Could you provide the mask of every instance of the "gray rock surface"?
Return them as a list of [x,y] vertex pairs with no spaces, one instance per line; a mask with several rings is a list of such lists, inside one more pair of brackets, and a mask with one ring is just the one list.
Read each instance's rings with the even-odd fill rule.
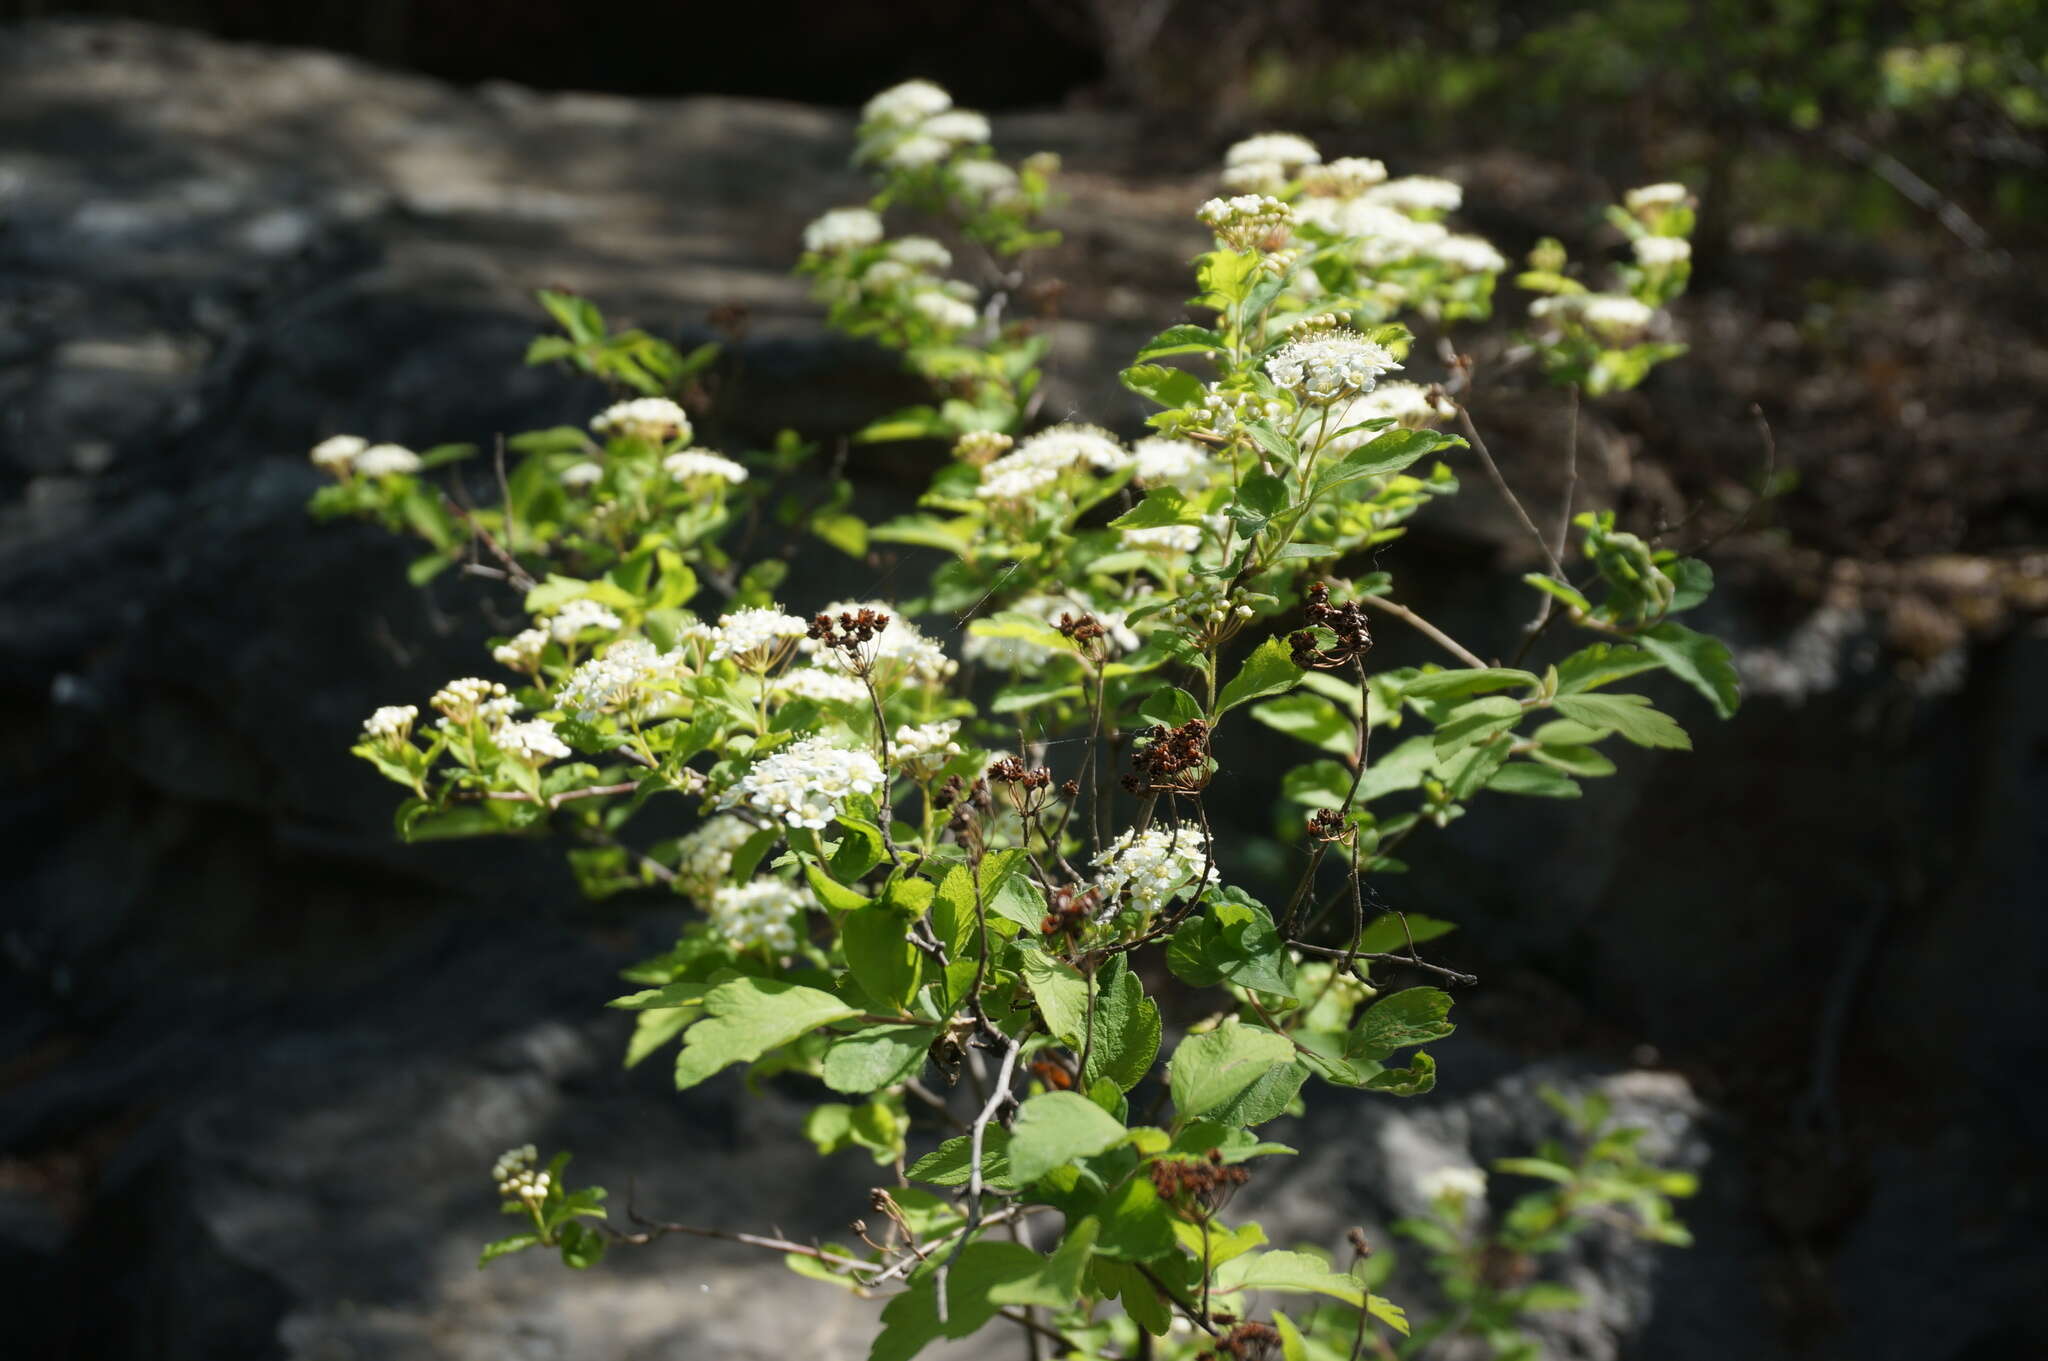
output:
[[[859,1355],[867,1308],[734,1248],[673,1240],[582,1275],[522,1259],[476,1274],[475,1245],[499,1226],[482,1172],[500,1147],[528,1141],[576,1147],[579,1172],[687,1221],[832,1233],[862,1207],[874,1169],[793,1152],[794,1100],[722,1086],[679,1100],[654,1073],[619,1074],[620,1018],[597,1012],[613,969],[662,938],[660,916],[584,907],[543,847],[391,844],[387,787],[344,754],[362,714],[473,667],[489,596],[457,584],[409,590],[404,547],[371,530],[308,525],[306,447],[341,428],[421,446],[588,417],[596,391],[520,363],[537,286],[568,285],[672,337],[701,338],[712,306],[750,308],[738,442],[790,425],[830,436],[915,396],[882,356],[825,339],[788,266],[807,218],[855,195],[844,117],[785,104],[463,92],[325,56],[231,46],[144,25],[42,24],[0,30],[0,738],[9,761],[0,867],[0,1281],[24,1356],[625,1357]],[[1324,1149],[1260,1190],[1282,1223],[1312,1239],[1397,1212],[1412,1169],[1435,1157],[1496,1156],[1536,1129],[1526,1093],[1537,1081],[1604,1082],[1638,1105],[1707,1176],[1686,1255],[1598,1243],[1569,1269],[1598,1303],[1556,1335],[1560,1356],[2003,1358],[2041,1346],[2043,1062],[2048,641],[2020,632],[1964,650],[1943,694],[1853,664],[1881,609],[1805,626],[1823,602],[1737,589],[1714,617],[1773,691],[1724,728],[1674,695],[1700,749],[1685,759],[1640,753],[1574,809],[1538,804],[1466,819],[1386,894],[1464,924],[1450,957],[1486,976],[1443,1060],[1445,1090],[1413,1106],[1324,1104],[1300,1141]],[[1177,316],[1202,176],[1163,162],[1128,120],[1065,113],[998,121],[999,143],[1068,157],[1067,303],[1051,409],[1129,427],[1140,413],[1110,377],[1138,338]],[[1418,605],[1457,631],[1492,615],[1479,593],[1511,551],[1506,514],[1475,494],[1411,538]],[[1509,402],[1499,449],[1513,476],[1541,489],[1548,448]],[[922,480],[917,454],[889,450],[855,470],[878,505]],[[1511,173],[1477,159],[1519,231],[1557,229]],[[1657,394],[1727,428],[1740,403],[1696,377]],[[1702,298],[1702,341],[1753,349],[1737,299]],[[1386,638],[1389,661],[1421,657],[1412,638]]]

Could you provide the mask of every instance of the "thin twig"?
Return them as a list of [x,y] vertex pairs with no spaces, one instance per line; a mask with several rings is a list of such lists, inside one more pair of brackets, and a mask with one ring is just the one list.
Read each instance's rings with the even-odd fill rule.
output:
[[1361,595],[1355,598],[1362,605],[1399,618],[1423,634],[1470,668],[1485,669],[1487,664],[1458,642],[1409,608],[1380,596]]
[[943,1325],[947,1320],[946,1286],[948,1272],[959,1257],[972,1233],[982,1225],[983,1186],[982,1163],[987,1127],[995,1118],[1003,1105],[1012,1098],[1010,1086],[1023,1039],[1005,1037],[1005,1052],[987,1100],[971,1126],[969,1154],[968,1216],[951,1253],[937,1273],[936,1281],[938,1318]]
[[1458,409],[1460,424],[1494,486],[1542,551],[1553,574],[1563,580],[1565,573],[1557,554],[1553,552],[1549,541],[1535,523],[1522,503],[1510,488],[1471,419],[1468,409],[1460,402]]

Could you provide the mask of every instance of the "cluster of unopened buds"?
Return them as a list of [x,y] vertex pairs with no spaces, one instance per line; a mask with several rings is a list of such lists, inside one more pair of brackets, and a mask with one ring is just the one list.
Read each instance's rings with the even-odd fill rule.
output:
[[1245,194],[1227,198],[1209,199],[1198,211],[1198,218],[1209,227],[1223,245],[1235,251],[1274,251],[1286,245],[1294,224],[1294,211],[1282,200],[1263,194]]
[[551,1174],[536,1168],[537,1148],[529,1144],[503,1153],[493,1166],[492,1176],[500,1195],[509,1200],[516,1200],[536,1211],[545,1200],[552,1185]]
[[1228,640],[1256,615],[1250,604],[1233,603],[1227,588],[1215,582],[1206,582],[1177,597],[1163,608],[1159,616],[1163,623],[1183,631],[1199,646],[1207,648]]
[[955,456],[970,466],[980,467],[1007,453],[1014,447],[1015,441],[1010,435],[995,430],[970,430],[957,438],[954,449]]

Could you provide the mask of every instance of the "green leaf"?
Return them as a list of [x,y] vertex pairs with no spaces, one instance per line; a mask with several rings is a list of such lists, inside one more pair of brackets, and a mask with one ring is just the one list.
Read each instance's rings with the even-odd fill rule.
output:
[[1296,1051],[1288,1038],[1269,1030],[1232,1023],[1212,1031],[1188,1036],[1176,1048],[1168,1068],[1170,1094],[1177,1118],[1183,1121],[1204,1115],[1228,1105],[1278,1066],[1292,1063]]
[[754,1061],[769,1051],[825,1025],[854,1016],[857,1012],[834,995],[781,980],[737,978],[719,985],[705,996],[708,1017],[688,1029],[676,1069],[676,1085],[679,1090],[694,1086],[733,1063]]
[[1582,795],[1579,784],[1562,771],[1543,764],[1514,761],[1502,766],[1488,778],[1484,787],[1502,793],[1551,798],[1576,798]]
[[1217,715],[1220,715],[1241,704],[1292,689],[1301,679],[1304,670],[1293,663],[1288,645],[1279,638],[1268,638],[1262,642],[1245,661],[1237,673],[1224,687],[1218,699]]
[[574,1269],[587,1270],[599,1264],[605,1255],[607,1240],[595,1229],[579,1221],[573,1220],[561,1226],[557,1233],[557,1240],[564,1264]]
[[870,900],[855,890],[842,885],[838,880],[815,864],[805,860],[803,867],[806,879],[822,904],[832,911],[850,913],[869,906]]
[[1309,1069],[1298,1061],[1271,1068],[1236,1096],[1209,1111],[1206,1118],[1228,1126],[1253,1127],[1273,1119],[1286,1112],[1309,1075]]
[[882,1311],[883,1328],[871,1346],[867,1361],[908,1361],[928,1344],[942,1337],[957,1339],[969,1336],[987,1324],[1002,1307],[990,1294],[1004,1285],[1034,1278],[1045,1264],[1041,1256],[1020,1244],[980,1239],[962,1249],[945,1274],[947,1320],[940,1323],[936,1293],[938,1273],[926,1274],[907,1290],[892,1297]]
[[1359,1308],[1366,1305],[1366,1288],[1352,1274],[1335,1272],[1325,1260],[1308,1252],[1270,1251],[1243,1255],[1218,1267],[1213,1280],[1216,1293],[1256,1290],[1322,1295]]
[[1418,1050],[1412,1056],[1410,1066],[1403,1068],[1386,1068],[1368,1078],[1365,1083],[1366,1088],[1405,1097],[1425,1094],[1434,1089],[1436,1066],[1434,1060],[1426,1051]]
[[1703,695],[1722,719],[1731,718],[1740,702],[1739,678],[1728,649],[1719,639],[1698,633],[1679,624],[1667,621],[1636,634],[1637,641],[1673,673]]
[[864,1029],[831,1042],[823,1057],[822,1074],[826,1086],[841,1093],[858,1094],[879,1090],[915,1076],[922,1066],[934,1032],[924,1026],[881,1026]]
[[1333,702],[1319,695],[1297,691],[1254,706],[1250,712],[1254,719],[1269,727],[1330,752],[1347,756],[1356,750],[1357,723],[1342,713]]
[[1177,687],[1169,686],[1150,692],[1140,705],[1140,716],[1153,723],[1176,728],[1203,715],[1198,701],[1186,691]]
[[1354,481],[1403,471],[1423,457],[1443,449],[1464,446],[1466,442],[1461,438],[1432,430],[1389,429],[1316,476],[1314,495]]
[[916,993],[920,971],[918,951],[908,936],[908,923],[903,916],[881,904],[869,904],[847,914],[842,922],[842,944],[851,974],[864,991],[882,1005],[903,1009]]
[[1488,696],[1468,701],[1452,710],[1438,726],[1433,738],[1434,749],[1439,760],[1447,758],[1476,743],[1486,742],[1514,727],[1522,718],[1524,711],[1518,700],[1503,696]]
[[692,1006],[642,1010],[635,1018],[635,1029],[629,1041],[623,1063],[626,1068],[633,1068],[676,1036],[702,1013]]
[[1171,1211],[1160,1199],[1149,1177],[1134,1177],[1113,1188],[1096,1203],[1093,1212],[1100,1216],[1104,1227],[1096,1248],[1098,1254],[1124,1261],[1147,1261],[1173,1251],[1175,1239]]
[[1121,529],[1153,528],[1201,523],[1200,513],[1176,487],[1163,486],[1152,489],[1138,505],[1109,522],[1108,528]]
[[1445,700],[1517,686],[1534,687],[1540,683],[1540,678],[1530,672],[1507,668],[1472,668],[1463,670],[1443,670],[1418,674],[1399,685],[1402,699],[1427,700]]
[[1207,391],[1199,379],[1188,371],[1152,364],[1140,364],[1123,371],[1119,376],[1125,387],[1167,408],[1185,408],[1198,405]]
[[1142,361],[1167,356],[1190,353],[1202,353],[1228,348],[1224,339],[1214,331],[1199,326],[1183,324],[1171,327],[1155,336],[1138,351],[1136,358]]
[[1691,750],[1690,738],[1675,721],[1650,706],[1650,700],[1638,694],[1615,695],[1560,695],[1552,705],[1561,714],[1589,726],[1613,731],[1632,742],[1645,747]]
[[1559,694],[1572,694],[1589,691],[1636,674],[1656,669],[1660,663],[1641,648],[1627,645],[1596,643],[1569,656],[1557,665]]
[[1079,1049],[1085,1032],[1089,993],[1089,981],[1073,966],[1055,959],[1039,949],[1021,949],[1021,972],[1050,1034],[1071,1048]]
[[1448,1037],[1457,1028],[1446,1019],[1454,1002],[1450,996],[1438,988],[1414,987],[1383,996],[1368,1009],[1350,1035],[1346,1048],[1347,1057],[1381,1060],[1399,1049]]
[[1106,1078],[1123,1091],[1131,1090],[1150,1072],[1162,1038],[1162,1026],[1158,1005],[1145,995],[1140,981],[1119,959],[1105,977],[1096,1001],[1093,1030],[1083,1077],[1083,1084],[1090,1087]]
[[1023,1103],[1012,1125],[1009,1152],[1012,1174],[1019,1183],[1027,1184],[1070,1162],[1097,1154],[1121,1142],[1128,1132],[1121,1122],[1083,1095],[1067,1090],[1036,1095]]
[[1455,924],[1418,913],[1405,914],[1406,926],[1402,923],[1403,913],[1387,912],[1368,925],[1360,937],[1357,949],[1364,953],[1386,953],[1405,949],[1411,939],[1418,945],[1456,930]]
[[541,1240],[538,1234],[530,1232],[511,1235],[491,1242],[483,1249],[477,1266],[481,1269],[499,1258],[540,1244]]
[[[915,1180],[942,1187],[965,1186],[970,1179],[969,1162],[971,1139],[965,1135],[948,1138],[937,1149],[921,1158],[908,1169],[907,1175]],[[1009,1133],[993,1123],[984,1133],[982,1168],[984,1184],[993,1189],[1010,1192],[1018,1189],[1018,1184],[1011,1172],[1009,1162]]]
[[854,884],[884,859],[887,852],[882,830],[872,822],[843,814],[837,821],[843,835],[838,848],[832,856],[829,865],[832,877],[842,884]]
[[1079,1296],[1083,1278],[1101,1228],[1099,1219],[1089,1216],[1070,1226],[1051,1256],[1040,1260],[1032,1272],[989,1288],[988,1298],[999,1305],[1038,1306],[1056,1310],[1070,1307]]

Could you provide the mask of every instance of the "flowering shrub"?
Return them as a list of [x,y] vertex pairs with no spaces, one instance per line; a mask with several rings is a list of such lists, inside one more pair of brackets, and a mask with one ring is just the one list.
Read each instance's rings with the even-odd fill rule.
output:
[[[1503,661],[1488,659],[1414,612],[1367,556],[1456,483],[1449,461],[1467,450],[1507,492],[1468,412],[1474,367],[1446,344],[1446,372],[1428,382],[1410,329],[1491,315],[1502,256],[1447,225],[1459,188],[1271,133],[1231,149],[1221,195],[1198,210],[1216,245],[1195,262],[1200,322],[1169,326],[1120,375],[1158,409],[1137,441],[1083,423],[1034,428],[1045,339],[1022,317],[1025,255],[1048,242],[1049,158],[1010,167],[989,154],[987,121],[915,81],[867,105],[857,155],[880,179],[873,201],[827,211],[806,229],[802,262],[835,326],[893,348],[940,396],[863,430],[861,441],[939,436],[954,450],[913,513],[871,526],[849,512],[850,486],[809,472],[799,436],[738,457],[705,449],[677,395],[716,361],[607,324],[586,301],[544,296],[563,331],[530,353],[607,379],[621,396],[588,425],[516,435],[483,503],[460,502],[424,476],[468,450],[405,451],[337,435],[312,455],[334,477],[314,511],[372,517],[426,539],[417,580],[454,566],[516,590],[531,623],[490,647],[503,679],[454,679],[428,701],[372,714],[354,750],[409,792],[397,824],[408,838],[551,832],[562,838],[588,892],[665,887],[702,910],[671,950],[630,970],[631,1064],[673,1045],[678,1088],[738,1065],[819,1093],[806,1130],[822,1154],[858,1146],[893,1173],[857,1246],[728,1235],[783,1251],[796,1270],[885,1300],[875,1361],[1005,1320],[1076,1355],[1335,1356],[1410,1324],[1371,1264],[1267,1247],[1261,1228],[1222,1213],[1260,1160],[1292,1151],[1256,1132],[1321,1084],[1406,1098],[1430,1091],[1458,975],[1420,952],[1450,924],[1366,906],[1414,832],[1458,818],[1481,793],[1563,798],[1616,767],[1602,746],[1685,748],[1686,733],[1624,682],[1664,668],[1730,713],[1737,696],[1726,649],[1676,621],[1707,595],[1709,571],[1592,513],[1545,533],[1508,493],[1548,568],[1508,587],[1536,612]],[[1548,242],[1520,281],[1537,293],[1527,343],[1553,380],[1590,394],[1630,386],[1676,352],[1662,307],[1684,287],[1685,193],[1657,185],[1614,215],[1635,248],[1618,294],[1590,294]],[[1219,730],[1248,723],[1303,744],[1277,789],[1301,853],[1297,881],[1270,905],[1227,880],[1231,856],[1205,805]],[[599,1189],[575,1189],[523,1148],[496,1169],[506,1208],[528,1225],[484,1256],[545,1244],[588,1266],[609,1243],[708,1229],[605,1217]],[[914,600],[829,600],[747,548],[762,523],[810,534],[858,559],[887,543],[926,549],[939,563]],[[1628,1139],[1606,1133],[1592,1174],[1631,1187],[1509,1216],[1513,1252],[1553,1251],[1591,1199],[1634,1206],[1647,1233],[1670,1238],[1669,1179],[1611,1171]],[[1471,1274],[1456,1216],[1477,1193],[1446,1185],[1434,1229],[1411,1225],[1454,1286]],[[1426,637],[1444,664],[1372,670],[1373,623]],[[1156,995],[1169,975],[1207,1002],[1172,1042]],[[679,797],[700,820],[680,838],[640,833],[643,807]],[[1337,1333],[1253,1308],[1277,1295],[1346,1311]],[[924,213],[952,238],[888,235],[891,210]],[[967,249],[983,256],[982,285],[950,275]],[[1495,1292],[1487,1320],[1544,1303]],[[1574,651],[1549,637],[1560,622],[1591,636]],[[1584,561],[1565,565],[1571,523]]]

